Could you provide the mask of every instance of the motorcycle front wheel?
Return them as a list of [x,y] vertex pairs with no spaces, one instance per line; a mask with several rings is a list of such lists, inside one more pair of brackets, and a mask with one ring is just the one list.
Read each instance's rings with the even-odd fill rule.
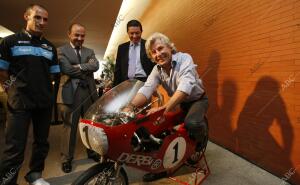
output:
[[95,165],[91,167],[80,175],[72,184],[73,185],[128,185],[128,179],[125,171],[122,167],[119,174],[117,179],[116,176],[116,171],[114,167],[114,163],[112,162],[107,162],[105,163],[100,163]]

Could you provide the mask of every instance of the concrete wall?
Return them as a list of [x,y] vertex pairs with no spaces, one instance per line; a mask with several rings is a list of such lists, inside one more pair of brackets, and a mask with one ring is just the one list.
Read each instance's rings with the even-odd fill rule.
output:
[[193,0],[168,0],[158,1],[154,0],[141,19],[144,27],[144,38],[156,31],[164,33],[174,41],[179,51],[190,53],[198,67],[198,71],[205,83],[210,102],[210,109],[208,114],[210,129],[210,139],[214,142],[223,146],[281,178],[284,178],[294,183],[300,184],[300,98],[299,94],[300,86],[300,0]]

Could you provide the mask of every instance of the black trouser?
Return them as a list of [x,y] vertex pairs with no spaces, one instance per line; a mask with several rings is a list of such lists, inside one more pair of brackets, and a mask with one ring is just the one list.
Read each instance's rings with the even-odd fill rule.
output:
[[[84,87],[78,86],[75,93],[74,98],[74,102],[72,105],[60,104],[58,105],[61,112],[61,116],[64,123],[61,141],[61,152],[62,162],[72,161],[74,157],[75,147],[76,146],[77,134],[78,125],[80,117],[83,117],[85,113],[92,103],[92,98],[89,89]],[[89,150],[87,150],[87,154],[90,155],[94,152]]]
[[12,185],[16,184],[19,170],[20,169],[24,159],[24,153],[28,136],[28,132],[31,120],[33,125],[33,133],[34,139],[32,147],[32,154],[29,167],[30,169],[26,176],[26,180],[30,182],[34,181],[41,176],[41,172],[44,170],[45,160],[47,156],[49,149],[48,137],[51,117],[51,107],[41,109],[23,110],[15,110],[9,107],[8,106],[7,119],[7,126],[5,132],[5,139],[4,154],[0,164],[0,184],[2,185],[7,184]]
[[206,121],[205,120],[205,115],[207,111],[208,107],[208,99],[206,95],[203,96],[203,97],[198,100],[191,102],[187,103],[183,103],[182,102],[181,107],[186,114],[186,116],[184,120],[185,126],[191,138],[196,140],[196,141],[201,143],[205,136],[207,136],[208,132],[208,126]]

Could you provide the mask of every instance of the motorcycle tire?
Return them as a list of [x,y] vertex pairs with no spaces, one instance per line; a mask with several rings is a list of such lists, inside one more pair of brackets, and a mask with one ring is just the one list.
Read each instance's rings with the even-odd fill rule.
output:
[[111,178],[114,178],[115,173],[114,164],[113,162],[106,162],[104,163],[100,163],[95,165],[91,167],[80,175],[72,184],[73,185],[110,185],[114,184],[121,185],[128,185],[128,178],[126,173],[124,169],[122,167],[120,170],[118,181],[121,180],[121,182],[112,182]]

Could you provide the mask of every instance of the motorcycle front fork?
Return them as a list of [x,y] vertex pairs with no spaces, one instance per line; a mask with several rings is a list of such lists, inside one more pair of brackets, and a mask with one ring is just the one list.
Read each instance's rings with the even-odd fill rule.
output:
[[[110,180],[113,182],[118,182],[117,181],[119,177],[120,172],[122,165],[121,163],[117,162],[114,161],[114,167],[113,165],[115,175],[111,177],[110,176]],[[102,155],[99,162],[102,163],[109,162],[109,159],[107,159],[104,157]],[[112,183],[114,184],[116,183]]]
[[119,177],[121,166],[121,164],[117,162],[116,161],[114,165],[115,173],[115,179],[118,179]]

